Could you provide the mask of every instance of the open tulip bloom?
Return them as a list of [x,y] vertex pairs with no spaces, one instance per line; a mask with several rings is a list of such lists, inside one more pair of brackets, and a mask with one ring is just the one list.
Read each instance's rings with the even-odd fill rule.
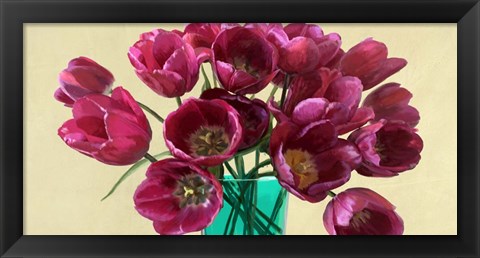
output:
[[[420,120],[419,111],[409,103],[414,94],[395,82],[380,83],[407,65],[405,58],[388,57],[387,45],[370,37],[346,50],[342,49],[342,39],[338,33],[325,33],[318,25],[249,23],[243,25],[226,23],[187,24],[183,31],[158,29],[142,33],[126,52],[135,73],[141,81],[138,87],[145,85],[160,98],[175,98],[179,106],[164,118],[151,108],[134,99],[129,91],[121,87],[111,88],[115,78],[110,71],[87,57],[73,58],[59,76],[59,85],[54,94],[54,98],[71,110],[73,116],[59,127],[58,134],[65,144],[79,153],[109,165],[132,165],[104,198],[109,197],[124,180],[146,162],[151,162],[142,181],[133,195],[135,209],[140,215],[153,222],[154,230],[160,234],[182,234],[202,230],[210,226],[226,203],[232,209],[228,220],[238,218],[262,234],[270,234],[279,228],[275,221],[277,213],[266,214],[256,207],[256,191],[246,192],[253,180],[274,175],[283,189],[301,200],[313,203],[328,201],[322,220],[330,235],[398,235],[404,232],[403,220],[388,200],[370,189],[358,186],[335,194],[337,188],[347,184],[352,176],[387,177],[399,176],[416,167],[420,163],[423,143],[416,127]],[[156,119],[154,128],[164,128],[155,137],[163,137],[168,151],[154,155],[147,153],[151,147],[152,131],[144,110]],[[244,156],[255,152],[255,162],[253,168],[245,169]],[[227,171],[241,190],[232,196],[232,185],[225,183]],[[200,91],[199,96],[181,100],[181,96],[196,88]],[[263,90],[270,91],[269,98],[257,98]],[[200,72],[205,78],[204,86],[197,85]],[[209,79],[204,68],[210,66],[212,75]],[[363,91],[371,89],[365,99],[361,104]],[[280,194],[275,203],[281,203]],[[263,167],[271,167],[266,173]],[[173,156],[159,160],[162,156]]]

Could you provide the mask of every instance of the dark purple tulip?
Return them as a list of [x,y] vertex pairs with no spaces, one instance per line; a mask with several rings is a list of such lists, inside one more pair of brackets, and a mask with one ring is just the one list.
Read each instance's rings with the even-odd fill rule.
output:
[[220,99],[206,100],[191,98],[185,101],[177,110],[169,114],[164,123],[164,137],[168,148],[173,155],[179,159],[189,161],[202,166],[217,166],[233,156],[237,151],[242,141],[243,129],[240,116],[236,110],[226,102]]
[[273,129],[270,144],[270,154],[272,158],[274,168],[278,172],[277,177],[281,185],[293,194],[301,199],[311,202],[318,202],[324,199],[327,195],[328,191],[344,184],[350,179],[351,171],[357,167],[361,161],[360,153],[354,145],[345,140],[338,138],[334,125],[325,119],[302,127],[290,122],[283,122],[279,124]]
[[385,44],[374,40],[370,37],[356,45],[346,52],[340,60],[339,69],[345,75],[357,76],[362,82],[363,86],[363,90],[367,90],[377,85],[406,66],[407,62],[405,59],[399,58],[387,58],[388,54],[388,50]]
[[412,128],[403,122],[387,122],[385,119],[354,131],[347,139],[356,144],[362,155],[363,159],[362,164],[356,170],[362,175],[374,177],[390,177],[395,176],[402,172],[413,169],[417,165],[421,158],[420,154],[423,148],[423,142],[420,136],[416,133],[416,129]]
[[191,163],[174,159],[165,159],[151,164],[146,173],[147,178],[139,185],[134,194],[135,209],[144,217],[153,221],[153,225],[156,231],[162,235],[178,235],[201,230],[210,225],[218,213],[222,205],[222,199],[223,193],[221,185],[212,174]]
[[240,27],[234,27],[223,31],[218,35],[212,47],[214,55],[213,60],[213,64],[216,75],[223,88],[231,92],[243,95],[248,94],[254,94],[264,89],[277,73],[277,67],[278,54],[274,46],[266,40],[260,32],[256,29]]
[[107,94],[110,92],[114,77],[108,70],[94,61],[86,57],[79,57],[74,59],[73,59],[68,63],[68,67],[59,74],[60,87],[56,90],[54,95],[55,99],[63,103],[67,106],[71,107],[75,101],[89,94],[94,93]]
[[401,85],[397,83],[388,83],[381,86],[370,93],[365,99],[362,106],[370,107],[374,110],[375,116],[374,122],[384,118],[389,121],[403,121],[413,128],[417,125],[420,119],[419,113],[417,109],[409,105],[409,102],[413,95],[406,89],[399,86]]
[[100,94],[90,94],[76,101],[72,107],[73,118],[64,123],[58,130],[58,134],[68,146],[80,152],[101,162],[112,165],[127,165],[132,164],[139,160],[145,155],[148,150],[152,135],[150,126],[143,112],[128,91],[124,90],[122,87],[118,87],[113,90],[111,97]]
[[336,195],[328,204],[325,210],[323,217],[324,226],[330,235],[402,235],[404,231],[403,219],[395,212],[395,207],[386,199],[370,189],[362,188],[350,188]]
[[140,35],[140,40],[135,43],[129,50],[128,56],[132,65],[134,66],[137,76],[150,88],[159,95],[170,98],[181,96],[191,91],[198,80],[199,74],[199,64],[193,48],[182,39],[179,32],[170,32],[159,29]]
[[263,101],[256,99],[251,100],[241,95],[233,95],[222,89],[217,88],[204,91],[200,97],[202,99],[220,99],[225,101],[230,105],[237,110],[241,118],[244,129],[243,134],[242,141],[240,145],[239,150],[248,148],[256,144],[261,139],[268,129],[269,123],[269,114],[267,106]]

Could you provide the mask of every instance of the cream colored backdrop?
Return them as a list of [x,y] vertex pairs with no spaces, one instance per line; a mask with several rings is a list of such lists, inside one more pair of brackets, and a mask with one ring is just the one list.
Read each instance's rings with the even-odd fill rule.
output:
[[[140,33],[159,27],[166,29],[181,28],[183,24],[25,24],[24,31],[24,235],[62,234],[141,235],[155,234],[150,221],[142,217],[134,210],[132,197],[137,185],[143,180],[146,166],[139,170],[121,185],[111,197],[102,202],[100,200],[128,167],[107,166],[72,150],[57,136],[57,128],[71,116],[71,110],[53,99],[53,93],[58,86],[57,75],[65,67],[70,59],[80,56],[90,57],[111,71],[116,79],[114,86],[122,85],[137,99],[156,110],[164,117],[177,106],[175,100],[158,97],[136,77],[127,57],[128,48],[137,40]],[[325,32],[338,32],[342,36],[343,48],[347,49],[368,36],[386,43],[391,56],[407,58],[409,64],[401,71],[387,80],[400,83],[414,94],[412,104],[420,110],[421,119],[418,129],[425,143],[421,162],[414,170],[406,172],[397,177],[385,179],[363,177],[353,171],[351,181],[334,192],[351,187],[369,187],[395,204],[405,223],[405,234],[457,234],[457,188],[457,107],[457,83],[456,24],[321,24]],[[322,221],[323,212],[328,199],[316,204],[307,203],[290,196],[287,227],[287,234],[326,234]],[[160,123],[148,115],[154,134],[149,153],[156,154],[165,150]],[[270,90],[270,85],[259,97],[265,98]],[[197,95],[200,87],[196,87],[190,95]],[[198,84],[204,83],[202,77]]]

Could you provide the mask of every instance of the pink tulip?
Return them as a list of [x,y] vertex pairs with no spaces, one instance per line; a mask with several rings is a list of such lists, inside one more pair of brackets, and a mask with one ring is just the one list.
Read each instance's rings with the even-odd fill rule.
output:
[[177,110],[169,114],[164,123],[164,137],[168,148],[175,157],[179,159],[188,161],[203,166],[217,166],[233,156],[237,151],[242,141],[243,127],[241,123],[241,119],[237,111],[225,101],[219,99],[205,100],[190,98],[185,101]]
[[279,122],[285,121],[289,120],[301,126],[321,120],[329,120],[336,127],[338,134],[343,134],[358,128],[365,124],[374,117],[372,109],[367,107],[358,108],[361,97],[362,89],[362,84],[358,78],[349,76],[340,76],[337,72],[322,68],[316,72],[294,78],[285,102],[283,112],[272,99],[269,103],[269,108],[272,113]]
[[354,131],[347,139],[356,144],[362,155],[363,159],[362,164],[356,170],[362,175],[374,177],[390,177],[395,176],[402,172],[415,168],[421,158],[420,154],[423,148],[423,142],[420,136],[416,133],[416,129],[412,128],[403,122],[388,122],[382,119],[378,122]]
[[306,73],[327,65],[336,55],[340,48],[341,44],[341,39],[339,35],[335,33],[324,35],[322,29],[317,25],[293,23],[285,26],[284,30],[287,37],[279,48],[279,67],[285,72],[290,74],[301,73]]
[[388,54],[388,50],[385,44],[374,40],[369,38],[352,47],[341,59],[339,66],[340,71],[345,75],[357,76],[362,82],[363,86],[363,90],[367,90],[380,83],[406,66],[407,62],[405,59],[399,58],[387,58]]
[[406,89],[399,86],[401,85],[397,83],[388,83],[371,92],[365,99],[362,106],[371,107],[375,113],[374,121],[378,121],[381,119],[385,119],[389,121],[403,121],[413,128],[417,125],[420,119],[419,113],[417,109],[409,105],[409,102],[413,95]]
[[109,94],[114,78],[112,74],[105,68],[94,61],[85,57],[79,57],[74,59],[73,59],[68,63],[68,67],[59,74],[60,87],[56,90],[54,95],[55,99],[63,103],[67,106],[71,107],[75,101],[83,97],[88,94],[94,93]]
[[212,56],[211,48],[214,41],[216,37],[219,33],[225,29],[238,26],[240,25],[233,23],[191,23],[186,26],[184,30],[183,39],[194,48],[200,62],[210,61]]
[[199,64],[193,48],[182,39],[179,32],[169,32],[159,29],[140,35],[140,40],[135,43],[130,49],[128,55],[131,63],[134,67],[137,75],[146,85],[159,95],[170,98],[175,97],[179,97],[192,90],[198,80],[199,74]]
[[221,185],[211,173],[202,169],[198,166],[187,162],[174,159],[165,159],[151,164],[146,173],[147,178],[138,186],[133,197],[136,209],[140,215],[152,221],[155,229],[160,235],[178,235],[201,230],[210,225],[218,213],[222,205],[222,199],[223,193]]
[[244,126],[242,141],[240,145],[239,150],[248,148],[256,144],[264,135],[267,131],[269,124],[269,114],[266,103],[259,99],[255,99],[251,100],[241,95],[232,95],[225,90],[218,88],[217,88],[204,91],[200,97],[202,99],[220,99],[225,101],[234,108],[239,114]]
[[58,130],[58,134],[68,146],[80,152],[101,162],[112,165],[127,165],[132,164],[139,160],[145,155],[148,150],[152,135],[151,129],[147,120],[143,112],[128,91],[124,90],[122,87],[118,87],[113,90],[111,97],[100,94],[90,94],[78,100],[74,103],[72,108],[73,118],[65,122]]
[[214,56],[213,59],[213,64],[216,75],[223,88],[231,92],[242,95],[249,94],[254,94],[264,89],[277,73],[277,65],[278,55],[274,46],[268,42],[258,30],[250,28],[238,27],[234,27],[223,31],[218,35],[212,47]]
[[387,200],[372,190],[364,188],[351,188],[336,195],[328,204],[325,210],[323,217],[324,226],[330,235],[402,235],[404,231],[403,219],[395,212],[395,207]]
[[339,139],[337,133],[333,124],[327,120],[322,120],[302,127],[290,122],[283,122],[279,124],[273,129],[270,142],[270,153],[275,170],[278,172],[277,176],[279,183],[291,193],[303,200],[311,202],[318,202],[324,199],[329,191],[344,184],[350,179],[351,171],[357,167],[361,161],[360,153],[354,145],[343,139]]

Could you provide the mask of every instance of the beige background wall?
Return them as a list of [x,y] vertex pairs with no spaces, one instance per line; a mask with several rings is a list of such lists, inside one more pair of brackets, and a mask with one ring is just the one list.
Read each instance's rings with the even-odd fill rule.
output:
[[[138,171],[119,187],[116,193],[104,202],[99,201],[128,167],[118,167],[108,166],[80,154],[67,147],[57,135],[57,128],[72,115],[70,110],[54,100],[53,93],[58,86],[57,77],[70,59],[80,56],[90,57],[110,70],[116,78],[115,86],[122,85],[131,92],[133,96],[156,110],[164,117],[177,106],[174,100],[161,98],[148,89],[135,75],[127,57],[128,48],[137,40],[139,34],[157,27],[168,29],[181,28],[182,24],[25,24],[24,29],[24,161],[24,233],[28,235],[43,234],[99,234],[146,235],[155,233],[150,222],[137,214],[133,207],[133,192],[144,177],[145,167]],[[388,79],[402,84],[414,94],[412,103],[421,112],[421,121],[418,127],[425,144],[420,164],[413,170],[394,178],[383,179],[363,177],[354,172],[350,181],[335,192],[351,187],[369,187],[389,199],[397,208],[405,223],[405,234],[457,234],[456,217],[457,152],[456,81],[457,77],[456,24],[321,24],[325,32],[337,32],[341,34],[345,50],[367,37],[385,42],[389,48],[390,56],[405,57],[409,63],[402,71]],[[322,222],[323,211],[328,199],[316,204],[307,203],[290,196],[287,227],[287,234],[326,234]],[[149,116],[154,133],[150,153],[155,154],[165,150],[160,123]],[[260,96],[265,98],[269,91],[270,87]],[[198,95],[198,88],[191,95]]]

